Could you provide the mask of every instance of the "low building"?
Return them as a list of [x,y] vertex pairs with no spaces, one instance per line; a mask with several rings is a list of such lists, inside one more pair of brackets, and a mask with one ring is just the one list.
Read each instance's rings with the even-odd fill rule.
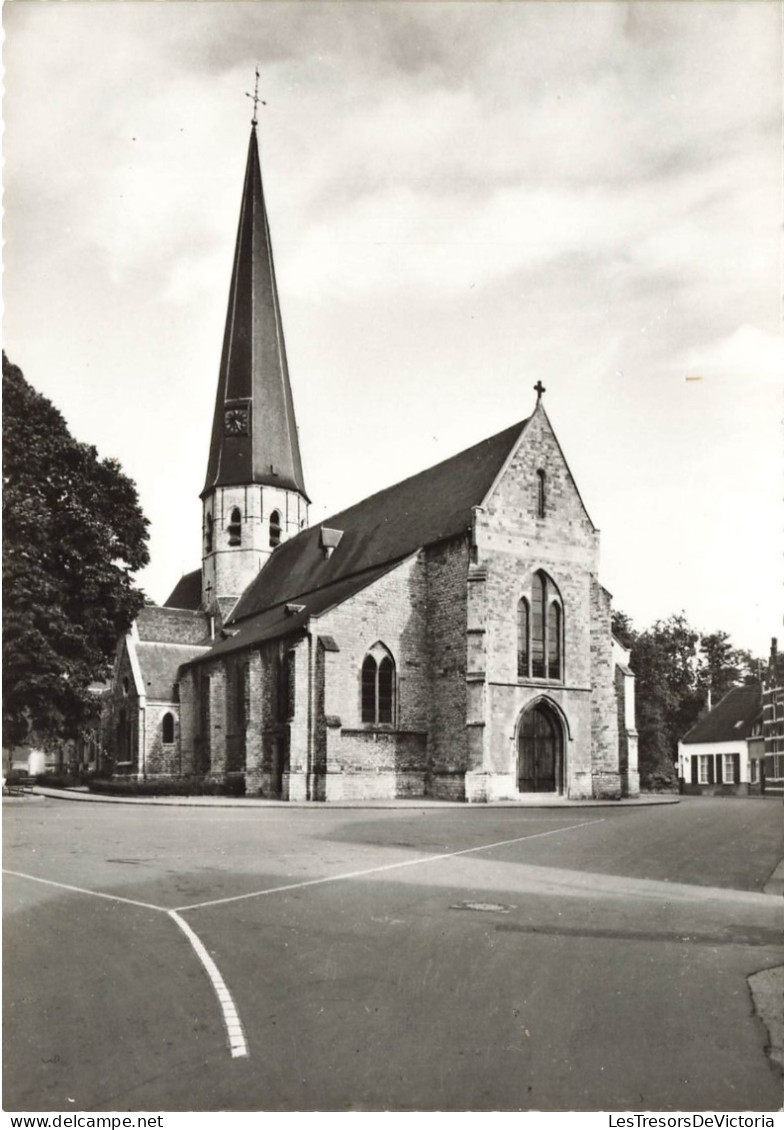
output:
[[760,739],[762,732],[762,700],[760,683],[755,683],[733,688],[687,732],[678,747],[679,775],[682,793],[691,794],[726,795],[749,795],[763,791],[763,775],[760,771]]

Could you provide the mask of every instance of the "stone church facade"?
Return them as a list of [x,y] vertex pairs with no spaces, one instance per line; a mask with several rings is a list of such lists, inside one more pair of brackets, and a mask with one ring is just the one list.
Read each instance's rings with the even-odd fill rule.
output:
[[631,797],[639,792],[632,672],[611,631],[611,599],[598,580],[599,540],[544,408],[540,383],[532,415],[483,442],[310,527],[254,124],[248,156],[203,502],[202,566],[180,580],[163,607],[147,606],[118,650],[110,702],[114,774],[148,778],[182,777],[234,781],[250,796],[312,801],[426,796],[472,801],[512,800],[532,794],[555,794],[574,799]]

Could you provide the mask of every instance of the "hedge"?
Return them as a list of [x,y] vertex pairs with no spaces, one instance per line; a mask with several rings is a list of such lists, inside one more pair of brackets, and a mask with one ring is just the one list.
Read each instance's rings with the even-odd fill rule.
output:
[[207,781],[200,778],[184,779],[138,780],[91,780],[88,786],[90,791],[107,795],[121,796],[245,796],[245,782],[243,778],[233,778],[227,781]]

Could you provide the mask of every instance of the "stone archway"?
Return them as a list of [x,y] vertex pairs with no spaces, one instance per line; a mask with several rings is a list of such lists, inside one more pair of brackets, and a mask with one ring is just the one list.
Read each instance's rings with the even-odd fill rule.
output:
[[517,789],[522,793],[545,792],[562,794],[564,777],[564,727],[560,715],[547,700],[541,699],[527,707],[520,720],[517,733]]

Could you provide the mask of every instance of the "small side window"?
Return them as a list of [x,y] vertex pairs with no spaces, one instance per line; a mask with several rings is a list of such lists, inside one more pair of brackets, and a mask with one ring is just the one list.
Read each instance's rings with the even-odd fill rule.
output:
[[162,740],[163,744],[174,744],[175,736],[175,722],[173,714],[169,712],[164,715],[162,722]]
[[540,469],[537,472],[537,517],[543,519],[546,514],[546,476],[544,470]]

